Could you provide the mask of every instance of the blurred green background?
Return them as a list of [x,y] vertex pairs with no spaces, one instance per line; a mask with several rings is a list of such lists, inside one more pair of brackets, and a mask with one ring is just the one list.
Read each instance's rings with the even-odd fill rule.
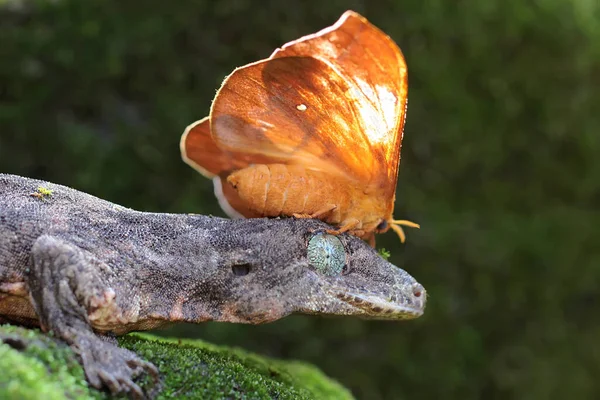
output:
[[393,232],[380,237],[377,244],[391,250],[392,261],[415,276],[430,292],[428,308],[422,319],[408,322],[371,322],[348,318],[290,317],[272,324],[257,327],[214,323],[180,327],[167,333],[201,337],[216,343],[238,345],[267,355],[308,360],[347,386],[360,399],[516,398],[525,399],[600,398],[600,239],[600,10],[595,0],[390,1],[135,1],[61,0],[41,2],[0,1],[0,171],[51,180],[142,211],[221,213],[212,193],[212,185],[180,160],[178,141],[186,125],[206,115],[212,98],[224,77],[236,67],[268,56],[272,50],[288,41],[333,24],[345,9],[355,9],[394,38],[403,51],[409,67],[409,109],[402,156],[395,216],[421,222],[422,230],[408,230],[408,243],[401,247]]

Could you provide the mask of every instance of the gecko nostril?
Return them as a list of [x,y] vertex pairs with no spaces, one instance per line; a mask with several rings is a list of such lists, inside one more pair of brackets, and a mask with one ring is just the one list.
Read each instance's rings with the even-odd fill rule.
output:
[[243,263],[245,264],[237,264],[232,266],[232,271],[234,275],[239,276],[243,276],[247,275],[250,271],[251,269],[251,265],[247,263]]
[[424,290],[422,285],[417,283],[413,285],[413,295],[418,298],[422,296]]

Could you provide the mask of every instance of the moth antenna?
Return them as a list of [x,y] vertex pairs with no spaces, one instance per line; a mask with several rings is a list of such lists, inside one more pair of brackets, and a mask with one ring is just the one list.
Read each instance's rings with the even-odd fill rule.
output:
[[411,221],[405,220],[392,220],[388,222],[390,222],[390,226],[399,237],[400,237],[401,243],[404,243],[406,239],[406,236],[401,226],[406,226],[419,229],[420,225]]

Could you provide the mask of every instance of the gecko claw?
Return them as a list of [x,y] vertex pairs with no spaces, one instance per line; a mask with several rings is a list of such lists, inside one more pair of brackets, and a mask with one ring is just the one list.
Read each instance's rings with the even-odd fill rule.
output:
[[106,386],[112,394],[127,394],[130,398],[137,399],[144,399],[153,398],[154,395],[144,393],[141,387],[133,381],[138,377],[142,376],[145,371],[152,377],[153,383],[150,393],[158,393],[154,389],[155,386],[159,386],[160,379],[158,369],[152,364],[143,360],[130,351],[125,349],[113,347],[111,344],[110,349],[104,348],[107,344],[103,341],[100,346],[92,350],[91,353],[82,354],[83,363],[87,378],[91,385],[99,389]]

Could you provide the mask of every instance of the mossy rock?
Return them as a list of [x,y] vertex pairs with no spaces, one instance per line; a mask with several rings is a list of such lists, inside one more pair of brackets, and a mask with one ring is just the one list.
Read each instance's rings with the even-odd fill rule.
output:
[[[160,339],[150,335],[130,334],[119,339],[120,345],[135,352],[158,367],[163,378],[163,387],[158,399],[184,398],[196,399],[353,399],[349,391],[325,376],[317,368],[302,362],[275,360],[255,355],[242,350],[217,346],[197,340]],[[61,342],[36,330],[31,330],[9,325],[0,325],[0,337],[6,339],[0,345],[0,399],[103,399],[110,398],[104,393],[88,387],[83,371],[71,349]]]

